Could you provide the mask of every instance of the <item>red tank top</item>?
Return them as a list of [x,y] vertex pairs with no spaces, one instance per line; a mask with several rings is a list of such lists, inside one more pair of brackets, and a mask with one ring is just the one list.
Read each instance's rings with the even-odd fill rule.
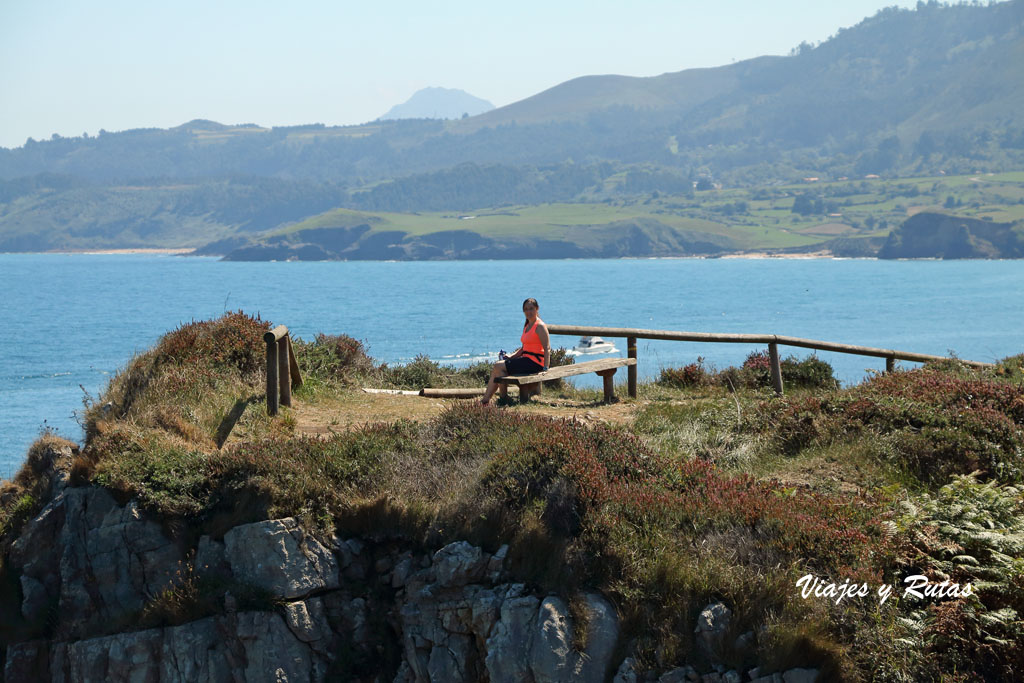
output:
[[524,356],[542,366],[544,365],[544,348],[542,343],[536,330],[537,326],[535,322],[529,330],[525,330],[521,336],[521,342]]

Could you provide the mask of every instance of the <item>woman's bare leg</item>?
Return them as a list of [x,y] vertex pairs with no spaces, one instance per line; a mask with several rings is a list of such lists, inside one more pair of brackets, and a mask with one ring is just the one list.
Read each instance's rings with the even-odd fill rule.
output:
[[503,361],[500,361],[493,366],[492,374],[487,386],[485,393],[481,400],[482,404],[487,405],[497,388],[497,384],[496,379],[508,375],[507,370]]

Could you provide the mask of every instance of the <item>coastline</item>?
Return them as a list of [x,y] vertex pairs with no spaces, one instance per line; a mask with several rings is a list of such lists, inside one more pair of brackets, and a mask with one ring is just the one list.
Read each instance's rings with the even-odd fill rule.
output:
[[164,254],[171,255],[179,255],[192,253],[196,249],[192,248],[123,248],[121,249],[83,249],[53,250],[34,253],[61,254],[109,255],[128,254],[134,254],[141,255],[145,254],[154,255]]
[[[700,254],[673,256],[629,256],[613,257],[607,260],[624,259],[642,260],[653,259],[789,259],[797,260],[832,259],[837,258],[829,249],[806,253],[774,253],[766,251],[746,252],[732,252],[723,254],[709,255]],[[7,254],[59,254],[82,255],[191,255],[196,248],[111,248],[109,249],[67,249],[32,252],[1,252]],[[496,260],[535,260],[533,259],[422,259],[423,261]],[[578,258],[560,259],[561,260],[579,260]]]
[[802,253],[782,253],[760,252],[749,252],[724,254],[715,258],[730,259],[800,259],[804,260],[811,259],[836,259],[835,255],[830,250],[821,250],[821,251]]
[[[713,260],[719,259],[745,260],[878,260],[878,256],[837,256],[829,250],[801,253],[775,253],[767,251],[735,252],[711,255],[699,254],[676,256],[629,256],[607,257],[571,257],[551,260]],[[0,252],[0,255],[30,255],[34,254],[63,255],[156,255],[191,256],[221,260],[223,255],[211,254],[195,255],[196,248],[112,248],[110,249],[74,249],[14,252]],[[530,261],[539,259],[468,259],[450,258],[448,259],[354,259],[354,261],[377,262],[393,262],[484,261]],[[1010,258],[943,259],[943,257],[905,257],[889,259],[895,261],[926,261],[967,260],[988,261],[1021,260]],[[319,261],[271,260],[250,262],[313,262],[348,261],[348,259],[324,259]]]

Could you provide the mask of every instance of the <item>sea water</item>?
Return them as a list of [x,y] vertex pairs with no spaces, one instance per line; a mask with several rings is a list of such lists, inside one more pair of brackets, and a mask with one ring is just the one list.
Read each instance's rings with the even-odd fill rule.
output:
[[[174,327],[237,309],[289,327],[298,338],[311,339],[318,333],[344,333],[364,341],[377,361],[405,362],[421,354],[454,366],[495,358],[499,349],[515,349],[522,325],[521,302],[529,296],[539,300],[541,317],[549,323],[691,331],[776,334],[991,361],[1024,351],[1024,261],[897,261],[814,259],[664,259],[402,262],[221,262],[215,259],[156,255],[0,254],[0,302],[4,334],[0,355],[0,477],[12,477],[39,431],[48,428],[79,442],[82,436],[76,417],[86,399],[100,395],[112,375]],[[692,363],[699,355],[718,368],[739,364],[756,346],[639,340],[639,376],[654,379],[662,368]],[[883,359],[819,352],[846,385],[863,380],[866,372],[884,369]],[[552,346],[572,347],[579,339],[557,335]],[[807,355],[809,350],[780,347],[782,354]],[[596,386],[597,379],[584,375],[573,381]]]

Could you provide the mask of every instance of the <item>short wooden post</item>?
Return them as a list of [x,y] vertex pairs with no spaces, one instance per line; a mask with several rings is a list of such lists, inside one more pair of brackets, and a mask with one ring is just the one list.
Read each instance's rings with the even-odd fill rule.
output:
[[277,341],[278,353],[278,365],[280,404],[286,406],[291,406],[291,397],[290,358],[289,336],[285,335]]
[[778,395],[782,395],[784,390],[781,370],[781,366],[777,343],[769,343],[770,368],[771,372],[771,379],[774,390]]
[[278,412],[278,386],[279,382],[278,377],[279,368],[278,357],[278,344],[275,336],[272,331],[263,335],[266,343],[266,367],[267,381],[266,385],[267,407],[267,414],[274,417]]
[[[628,397],[632,398],[637,398],[637,365],[629,365],[627,371]],[[637,359],[637,337],[627,337],[627,357],[631,359]]]
[[[279,384],[281,394],[285,395],[285,384],[289,382],[289,375],[288,330],[284,325],[280,325],[272,330],[265,333],[264,337],[267,347],[266,359],[267,363],[267,405],[268,415],[274,416],[278,413],[279,403]],[[286,405],[290,405],[290,384],[287,393],[288,399]]]
[[890,356],[886,358],[886,373],[890,373],[894,372],[895,368],[895,357]]
[[610,403],[614,401],[614,376],[617,369],[614,368],[597,373],[603,378],[604,402],[606,403]]

